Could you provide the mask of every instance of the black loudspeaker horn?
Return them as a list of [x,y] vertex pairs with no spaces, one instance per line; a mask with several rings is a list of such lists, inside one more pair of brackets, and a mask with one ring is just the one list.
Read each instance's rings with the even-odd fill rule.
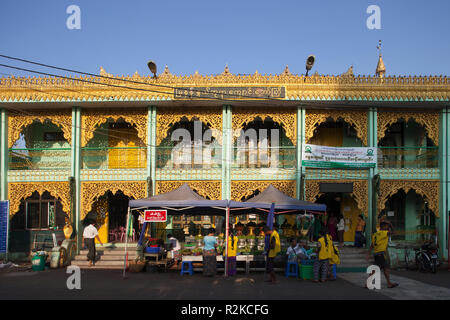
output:
[[147,63],[149,70],[153,73],[153,77],[155,78],[157,77],[156,75],[157,71],[157,67],[155,62],[151,60]]
[[309,55],[306,61],[306,76],[308,76],[308,73],[312,68],[315,62],[315,57],[314,55],[310,55],[310,57]]

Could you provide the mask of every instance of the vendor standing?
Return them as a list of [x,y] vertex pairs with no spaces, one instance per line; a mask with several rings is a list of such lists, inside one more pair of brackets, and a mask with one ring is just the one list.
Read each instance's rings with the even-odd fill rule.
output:
[[216,276],[216,252],[217,240],[214,235],[215,231],[212,227],[208,233],[208,235],[203,238],[204,247],[203,250],[203,276]]
[[87,258],[89,262],[89,266],[91,267],[91,266],[95,265],[96,251],[95,242],[95,238],[98,240],[101,245],[103,245],[99,237],[98,231],[96,227],[94,226],[94,222],[90,221],[88,226],[85,227],[83,233],[82,247],[87,246],[88,250]]
[[[227,244],[228,248],[227,255],[227,274],[228,276],[232,276],[236,275],[237,272],[236,265],[237,264],[236,259],[237,249],[238,237],[234,235],[232,231],[229,237],[228,238]],[[230,228],[231,230],[231,225]]]
[[265,230],[267,236],[268,234],[269,238],[269,248],[267,257],[266,268],[267,273],[269,273],[270,277],[270,282],[273,284],[277,283],[277,282],[274,270],[274,259],[279,252],[281,251],[281,247],[280,238],[278,233],[275,228],[272,230],[268,227],[266,225]]
[[172,258],[174,259],[175,263],[176,267],[177,266],[180,259],[180,251],[181,247],[179,242],[172,234],[168,234],[167,236],[169,241],[170,247],[171,252],[172,250]]

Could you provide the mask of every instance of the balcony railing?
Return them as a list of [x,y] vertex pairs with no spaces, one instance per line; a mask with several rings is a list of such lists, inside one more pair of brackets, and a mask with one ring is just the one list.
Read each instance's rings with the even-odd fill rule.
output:
[[438,147],[378,147],[378,167],[381,168],[438,168],[438,163],[439,151]]
[[175,146],[176,147],[168,146],[162,146],[156,147],[156,168],[161,169],[212,169],[221,168],[222,164],[222,147],[218,146],[214,147],[210,146],[205,146],[199,147],[187,145],[183,147]]
[[145,168],[147,163],[147,147],[97,147],[95,148],[91,147],[87,147],[81,149],[81,169],[128,169]]
[[17,148],[9,149],[9,170],[69,170],[71,167],[71,148],[22,148],[24,149]]
[[232,168],[237,168],[296,168],[297,164],[296,159],[296,146],[285,146],[283,147],[252,148],[234,147],[233,150],[233,159]]

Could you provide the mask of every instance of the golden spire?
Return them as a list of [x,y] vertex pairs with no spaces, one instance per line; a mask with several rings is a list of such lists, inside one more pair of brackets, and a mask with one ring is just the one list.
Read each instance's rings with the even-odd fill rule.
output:
[[381,78],[383,78],[386,72],[386,68],[382,58],[381,47],[381,40],[379,40],[379,44],[377,47],[377,48],[379,51],[379,58],[376,70],[376,75]]
[[287,64],[282,74],[286,76],[292,75],[291,74],[291,73],[288,67],[288,66]]

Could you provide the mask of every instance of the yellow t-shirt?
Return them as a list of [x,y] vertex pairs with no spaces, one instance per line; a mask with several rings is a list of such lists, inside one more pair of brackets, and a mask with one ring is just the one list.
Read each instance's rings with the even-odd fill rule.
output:
[[325,239],[326,238],[322,237],[318,239],[319,244],[320,242],[319,257],[318,255],[319,260],[323,260],[328,259],[331,257],[332,243],[328,238],[328,245],[327,247]]
[[382,230],[378,231],[372,235],[372,244],[374,249],[374,253],[384,252],[387,250],[389,238],[387,230]]
[[229,236],[228,241],[228,257],[232,257],[236,256],[237,252],[237,248],[238,238],[237,236],[234,236],[234,243],[232,243],[231,236]]
[[281,251],[281,247],[280,238],[278,232],[275,230],[274,229],[270,237],[270,243],[272,242],[272,238],[275,238],[275,248],[269,250],[269,258],[273,258]]

